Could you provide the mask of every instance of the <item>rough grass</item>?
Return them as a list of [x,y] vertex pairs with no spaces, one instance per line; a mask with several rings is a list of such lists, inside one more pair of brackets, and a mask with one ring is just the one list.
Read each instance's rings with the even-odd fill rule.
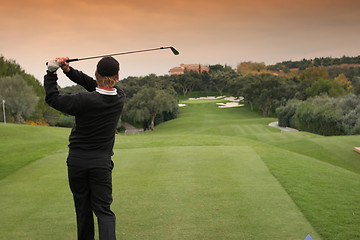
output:
[[[179,118],[162,124],[153,132],[131,135],[117,135],[114,160],[115,166],[113,174],[114,198],[113,209],[117,215],[117,235],[119,239],[303,239],[309,234],[315,239],[360,239],[360,211],[358,201],[360,197],[359,155],[351,149],[360,143],[360,136],[324,137],[303,132],[290,133],[269,127],[268,123],[276,119],[262,118],[244,108],[218,109],[213,101],[186,101],[187,107],[182,108]],[[0,182],[0,223],[1,239],[76,239],[75,215],[71,194],[67,184],[66,163],[66,146],[69,129],[8,125],[0,127],[0,150],[4,158],[11,159],[6,175]],[[12,147],[23,154],[15,154],[6,150]],[[37,153],[31,153],[35,147],[39,149]],[[45,147],[47,142],[53,147]]]

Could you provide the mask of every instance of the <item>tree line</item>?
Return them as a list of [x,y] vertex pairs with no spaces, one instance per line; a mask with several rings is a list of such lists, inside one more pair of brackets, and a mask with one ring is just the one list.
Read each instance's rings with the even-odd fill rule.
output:
[[297,68],[301,70],[304,70],[309,67],[314,66],[318,67],[321,66],[327,67],[328,66],[334,66],[344,64],[360,64],[360,56],[352,57],[346,56],[344,56],[340,58],[324,57],[312,59],[303,59],[299,61],[285,61],[272,65],[267,66],[267,70],[268,69],[272,71],[290,71],[288,70],[293,69]]
[[[284,106],[292,99],[296,99],[302,101],[322,95],[326,95],[330,98],[336,98],[346,96],[352,93],[357,98],[360,93],[360,74],[353,76],[350,80],[343,72],[335,77],[331,77],[327,69],[322,66],[317,67],[313,66],[309,67],[296,76],[291,78],[268,73],[255,74],[251,73],[245,75],[238,71],[233,70],[231,67],[218,65],[211,65],[209,74],[205,72],[201,73],[189,72],[181,75],[161,76],[160,77],[153,75],[138,78],[130,77],[119,82],[119,86],[129,93],[129,113],[132,112],[132,98],[133,94],[137,93],[136,102],[144,101],[145,103],[149,101],[147,95],[142,96],[141,88],[151,88],[164,90],[169,92],[174,99],[178,96],[190,96],[194,91],[207,93],[214,92],[218,95],[231,95],[237,97],[244,97],[245,104],[253,111],[259,111],[265,117],[278,116],[277,108]],[[177,109],[175,105],[176,100],[174,100],[173,110],[167,109],[168,113],[171,117],[163,120],[173,119],[177,114]],[[134,119],[135,115],[127,117]],[[163,121],[162,116],[159,121]],[[137,110],[141,111],[141,107]],[[259,66],[257,63],[255,67]]]
[[[245,103],[251,111],[257,111],[266,117],[273,116],[280,116],[283,111],[275,110],[288,104],[293,104],[292,99],[304,102],[321,95],[327,95],[330,102],[332,98],[344,97],[351,93],[357,98],[360,93],[360,67],[347,67],[336,65],[336,72],[334,68],[314,65],[315,61],[309,61],[313,64],[291,75],[282,75],[262,63],[244,62],[239,64],[236,69],[218,64],[209,66],[210,71],[201,73],[187,72],[181,75],[171,75],[157,76],[153,74],[143,77],[128,77],[117,83],[126,92],[127,100],[122,118],[123,121],[138,124],[145,129],[153,129],[157,124],[177,117],[179,110],[178,105],[179,97],[188,97],[194,92],[208,93],[212,92],[218,95],[231,95],[237,97],[244,97]],[[32,76],[25,73],[14,61],[0,57],[0,97],[4,97],[4,88],[9,88],[10,82],[25,81],[29,87],[33,89],[34,97],[25,98],[27,102],[33,103],[32,106],[21,103],[16,103],[15,99],[19,97],[19,93],[11,94],[7,97],[7,103],[14,105],[13,109],[24,108],[28,111],[18,111],[14,110],[13,121],[25,120],[42,121],[50,125],[61,126],[70,126],[74,123],[72,118],[54,110],[47,106],[44,101],[44,91],[42,85]],[[77,86],[61,88],[60,92],[64,94],[82,91],[81,87]],[[358,58],[351,59],[343,58],[336,62],[357,62]],[[342,133],[349,134],[355,131],[344,131]],[[28,116],[26,112],[33,112]],[[301,114],[295,116],[299,118]]]

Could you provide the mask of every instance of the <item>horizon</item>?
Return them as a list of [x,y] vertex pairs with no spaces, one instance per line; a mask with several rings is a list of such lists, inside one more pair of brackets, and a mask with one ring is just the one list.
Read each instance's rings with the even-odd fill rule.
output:
[[[349,56],[347,55],[343,55],[340,57],[320,56],[312,58],[306,59],[305,58],[297,60],[284,60],[271,64],[266,64],[265,62],[252,62],[254,63],[264,63],[266,67],[267,66],[270,66],[278,64],[283,62],[290,61],[295,62],[299,62],[303,60],[309,60],[311,61],[316,59],[317,58],[321,59],[324,58],[333,58],[352,57],[360,57],[360,55]],[[189,63],[181,63],[176,66],[171,67],[165,74],[160,74],[151,73],[144,75],[139,76],[129,75],[125,77],[120,78],[119,82],[120,81],[129,77],[145,77],[151,74],[155,74],[156,76],[160,76],[169,75],[169,71],[170,69],[175,67],[179,67],[182,65],[190,65],[193,63],[187,64]],[[4,56],[0,53],[0,56],[4,57],[5,60],[11,61],[15,61],[15,63],[19,65],[24,72],[33,76],[43,85],[42,79],[38,79],[37,77],[32,74],[28,72],[14,59],[9,59]],[[70,82],[70,84],[63,86],[59,85],[61,88],[70,87],[77,85],[78,84],[74,83]],[[234,67],[229,65],[225,63],[220,65],[225,66],[230,66],[235,72],[238,65]],[[197,63],[195,64],[200,64],[208,67],[213,66],[219,64],[207,64]],[[251,62],[253,61],[246,61],[246,60],[242,62]],[[62,70],[58,69],[58,74]]]
[[[234,68],[242,62],[262,62],[269,66],[284,61],[297,61],[325,57],[340,58],[344,56],[354,57],[360,55],[358,44],[360,40],[360,2],[353,0],[336,1],[332,0],[289,2],[283,0],[259,1],[241,0],[209,1],[195,0],[173,1],[156,0],[151,3],[141,0],[119,2],[112,0],[105,0],[100,3],[92,0],[82,0],[74,2],[65,0],[60,4],[54,1],[36,0],[27,1],[23,0],[9,2],[1,0],[0,27],[4,30],[0,37],[0,55],[19,64],[25,72],[32,75],[42,83],[46,68],[45,63],[58,56],[67,56],[77,58],[165,46],[173,46],[181,53],[176,57],[169,51],[162,51],[151,53],[145,53],[115,57],[121,63],[120,80],[130,76],[165,75],[172,68],[181,64],[226,65]],[[93,77],[98,59],[70,63],[74,67]],[[63,74],[59,74],[59,85],[63,87],[73,85]]]

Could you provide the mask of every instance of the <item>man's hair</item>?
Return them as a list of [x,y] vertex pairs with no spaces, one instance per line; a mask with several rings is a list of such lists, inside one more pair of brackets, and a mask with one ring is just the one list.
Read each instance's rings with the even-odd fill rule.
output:
[[96,79],[98,84],[98,86],[103,87],[109,88],[113,88],[116,83],[118,80],[118,76],[117,74],[113,76],[104,76],[100,75],[96,70],[95,75]]

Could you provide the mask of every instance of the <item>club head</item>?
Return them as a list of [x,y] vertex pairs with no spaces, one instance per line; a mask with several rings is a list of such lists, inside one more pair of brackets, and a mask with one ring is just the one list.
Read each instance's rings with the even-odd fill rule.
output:
[[174,47],[170,47],[170,48],[174,55],[179,55],[179,53]]
[[161,47],[158,49],[166,49],[170,48],[174,55],[178,55],[180,53],[173,47]]

